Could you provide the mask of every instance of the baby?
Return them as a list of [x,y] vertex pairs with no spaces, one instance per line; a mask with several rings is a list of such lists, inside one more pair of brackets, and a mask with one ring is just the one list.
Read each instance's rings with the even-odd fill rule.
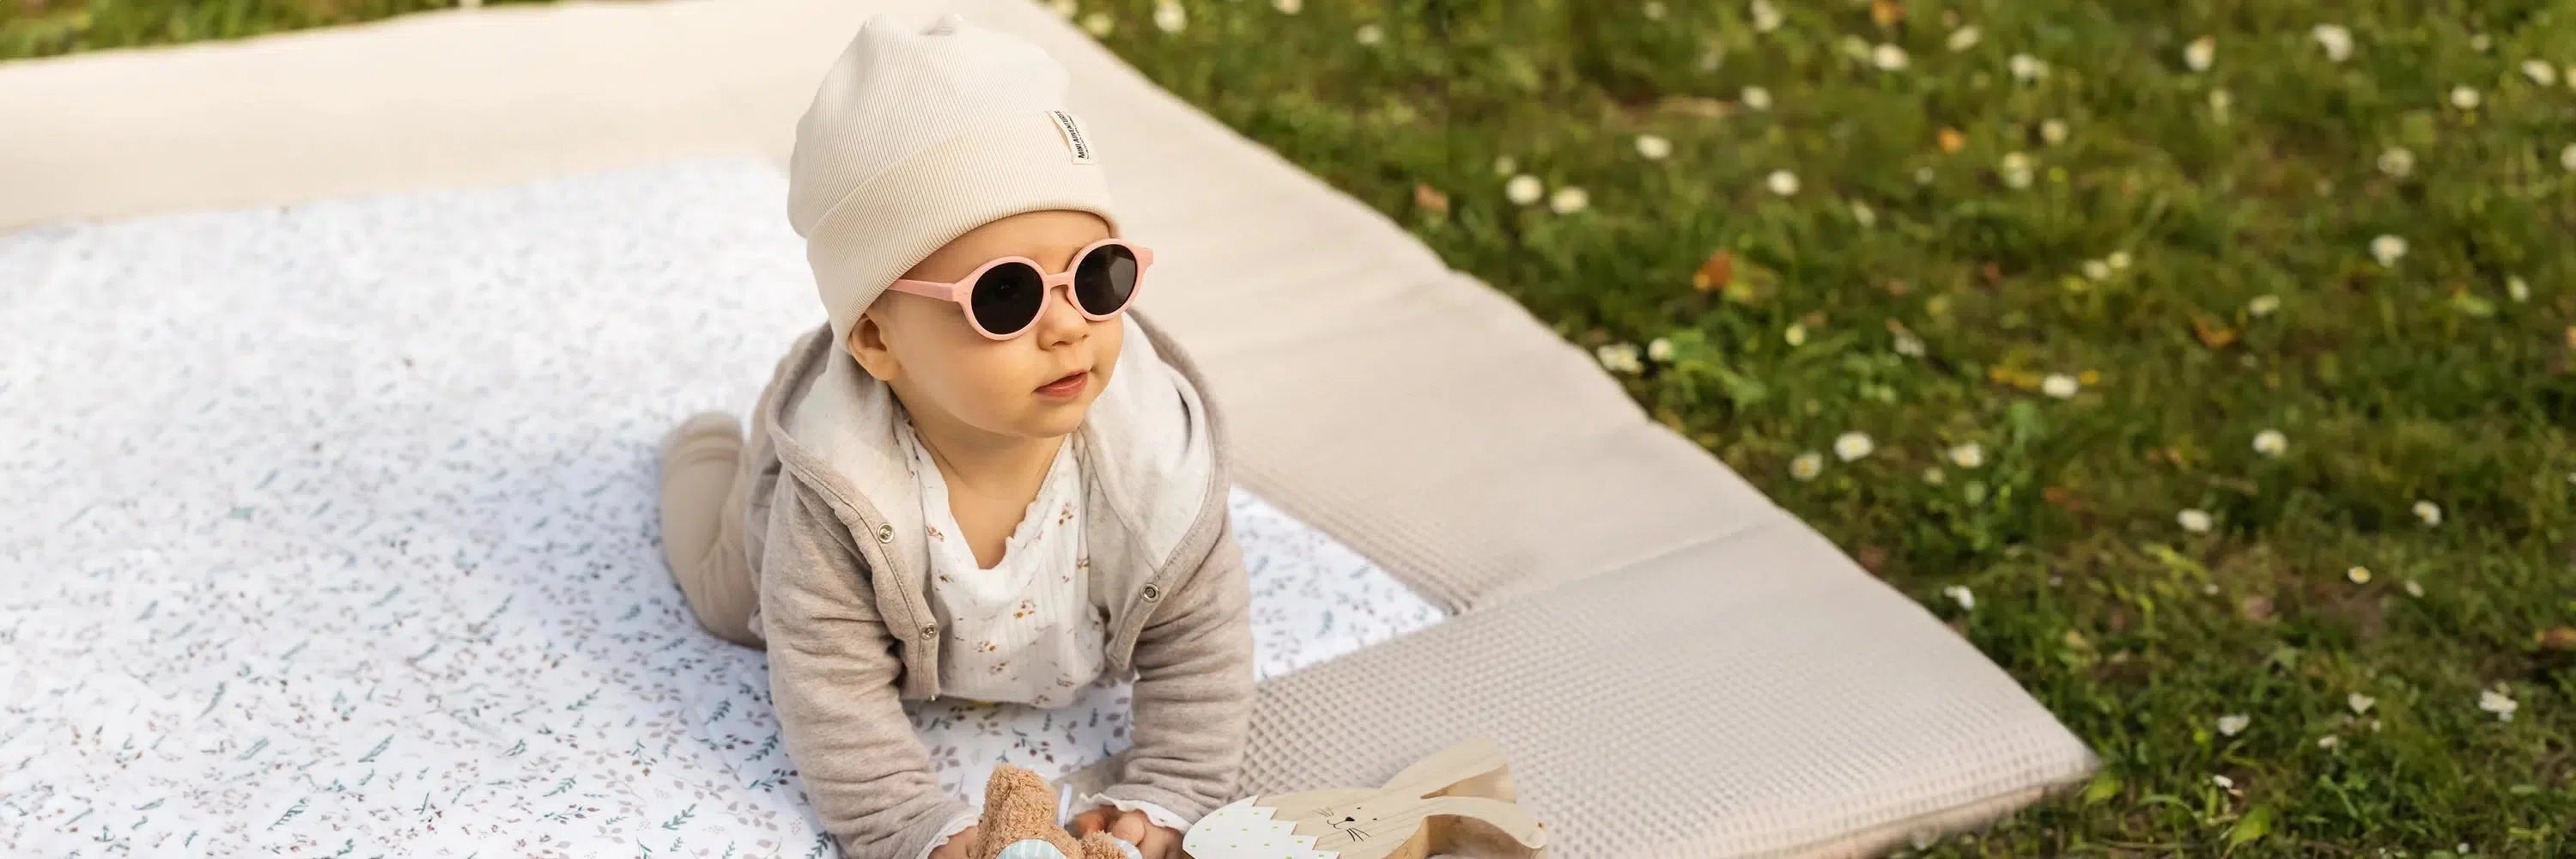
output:
[[1036,46],[946,15],[924,27],[881,16],[869,20],[831,68],[799,124],[790,163],[789,219],[802,237],[830,324],[801,338],[778,365],[743,436],[733,416],[703,413],[676,429],[663,454],[662,523],[666,556],[693,614],[718,637],[768,650],[773,700],[786,748],[819,818],[853,858],[962,859],[977,849],[976,809],[943,793],[903,703],[942,697],[1060,707],[1097,679],[1133,679],[1132,748],[1120,757],[1110,788],[1077,799],[1076,835],[1105,830],[1137,847],[1145,859],[1176,859],[1188,824],[1233,798],[1253,690],[1247,575],[1231,535],[1214,417],[1188,360],[1129,307],[1153,266],[1150,250],[1121,236],[1091,137],[1065,106],[1068,74]]

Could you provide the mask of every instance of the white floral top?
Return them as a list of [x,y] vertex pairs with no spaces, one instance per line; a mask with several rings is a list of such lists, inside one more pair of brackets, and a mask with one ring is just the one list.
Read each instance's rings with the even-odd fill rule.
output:
[[941,650],[940,671],[944,695],[971,700],[1054,708],[1073,703],[1080,689],[1098,679],[1104,668],[1107,631],[1103,611],[1093,604],[1082,517],[1082,485],[1075,443],[1069,439],[1059,451],[1037,493],[1007,541],[1003,557],[990,569],[981,567],[957,525],[942,474],[907,422],[897,433],[912,460],[921,491],[929,547],[930,603],[949,639]]

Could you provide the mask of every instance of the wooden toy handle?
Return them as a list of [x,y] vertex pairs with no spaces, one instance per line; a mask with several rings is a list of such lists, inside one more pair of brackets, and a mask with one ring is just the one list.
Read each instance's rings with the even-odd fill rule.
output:
[[[1427,795],[1440,792],[1466,781],[1507,771],[1507,761],[1500,746],[1489,739],[1477,738],[1456,745],[1418,761],[1402,770],[1386,782],[1388,790],[1416,795]],[[1494,799],[1513,799],[1509,796],[1495,796]]]
[[1526,847],[1534,850],[1544,848],[1547,843],[1546,831],[1534,817],[1518,806],[1509,802],[1478,797],[1440,797],[1428,801],[1423,807],[1425,816],[1452,816],[1472,819],[1488,824]]

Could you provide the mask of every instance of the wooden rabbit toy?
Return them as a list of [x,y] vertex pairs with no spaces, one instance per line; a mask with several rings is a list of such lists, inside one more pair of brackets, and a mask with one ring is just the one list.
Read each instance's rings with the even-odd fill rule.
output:
[[1545,826],[1515,804],[1507,766],[1498,745],[1478,739],[1443,751],[1404,769],[1381,788],[1322,790],[1246,798],[1208,813],[1186,833],[1183,849],[1194,859],[1423,859],[1437,853],[1480,859],[1545,859],[1547,842]]

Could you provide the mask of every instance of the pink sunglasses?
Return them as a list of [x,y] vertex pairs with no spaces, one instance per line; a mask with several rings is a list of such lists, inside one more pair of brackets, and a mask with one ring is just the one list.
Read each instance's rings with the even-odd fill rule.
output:
[[1075,307],[1089,320],[1102,321],[1114,318],[1132,302],[1154,257],[1150,250],[1114,237],[1092,242],[1074,255],[1075,262],[1068,270],[1048,274],[1035,260],[1022,256],[1006,256],[986,262],[959,280],[944,282],[903,279],[892,282],[890,290],[961,304],[969,323],[984,337],[1005,341],[1029,331],[1043,311],[1047,299],[1060,285],[1066,288]]

